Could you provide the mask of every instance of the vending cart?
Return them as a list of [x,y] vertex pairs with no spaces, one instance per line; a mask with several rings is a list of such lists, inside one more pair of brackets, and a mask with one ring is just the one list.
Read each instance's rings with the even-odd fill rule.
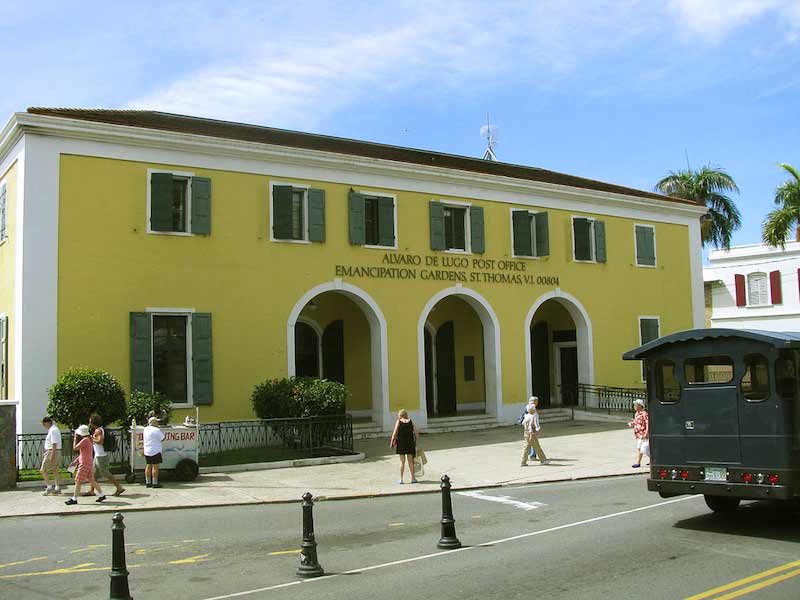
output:
[[[163,460],[159,469],[171,471],[178,480],[185,481],[193,481],[199,473],[199,425],[196,421],[179,425],[160,427],[165,435],[162,454]],[[130,461],[126,481],[131,482],[135,480],[137,472],[143,472],[146,465],[143,449],[143,434],[144,426],[136,425],[134,420],[129,431],[131,444]]]

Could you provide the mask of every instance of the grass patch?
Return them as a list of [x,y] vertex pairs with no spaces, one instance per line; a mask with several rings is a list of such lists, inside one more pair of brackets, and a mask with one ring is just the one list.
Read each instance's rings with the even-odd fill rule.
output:
[[352,453],[332,450],[320,450],[310,453],[304,450],[299,450],[279,448],[245,448],[204,455],[200,455],[200,466],[217,466],[281,461],[315,457],[348,455]]

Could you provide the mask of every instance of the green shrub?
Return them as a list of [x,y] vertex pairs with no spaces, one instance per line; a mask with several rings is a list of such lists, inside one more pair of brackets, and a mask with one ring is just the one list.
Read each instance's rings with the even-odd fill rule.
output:
[[134,391],[131,395],[128,407],[126,420],[129,425],[133,418],[138,425],[146,424],[148,418],[151,414],[159,418],[162,426],[168,424],[171,414],[172,407],[169,399],[161,393],[147,393],[139,391]]
[[49,399],[47,410],[56,422],[64,424],[73,429],[88,422],[90,414],[97,413],[102,417],[104,423],[109,424],[125,419],[126,410],[125,395],[120,383],[109,373],[93,369],[83,368],[72,368],[63,373],[48,391]]
[[260,419],[298,417],[337,414],[343,414],[345,409],[345,401],[348,395],[348,390],[343,384],[321,379],[291,377],[293,378],[271,379],[255,386],[251,399],[255,413]]

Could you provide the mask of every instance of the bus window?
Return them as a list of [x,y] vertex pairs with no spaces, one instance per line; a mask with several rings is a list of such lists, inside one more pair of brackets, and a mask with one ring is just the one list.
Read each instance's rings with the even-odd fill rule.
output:
[[680,397],[680,388],[675,375],[675,364],[671,361],[664,360],[655,362],[655,390],[658,401],[663,404],[670,404],[678,402]]
[[686,359],[684,363],[685,379],[687,384],[691,385],[712,383],[716,384],[725,383],[730,383],[733,379],[734,368],[732,359],[727,356],[705,356],[703,357],[695,357]]
[[760,354],[749,354],[744,356],[745,371],[740,384],[741,390],[745,399],[750,402],[760,402],[766,400],[769,396],[770,392],[769,383],[769,364],[766,358]]
[[776,362],[776,378],[779,394],[782,400],[789,401],[795,401],[797,394],[797,383],[794,357],[792,352],[782,351],[779,358]]

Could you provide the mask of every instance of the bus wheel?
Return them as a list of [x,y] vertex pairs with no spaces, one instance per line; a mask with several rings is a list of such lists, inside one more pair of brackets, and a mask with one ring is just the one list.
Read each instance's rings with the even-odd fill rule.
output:
[[735,511],[738,507],[740,503],[740,499],[739,498],[724,496],[704,495],[705,501],[707,505],[712,511],[720,513],[726,513]]

